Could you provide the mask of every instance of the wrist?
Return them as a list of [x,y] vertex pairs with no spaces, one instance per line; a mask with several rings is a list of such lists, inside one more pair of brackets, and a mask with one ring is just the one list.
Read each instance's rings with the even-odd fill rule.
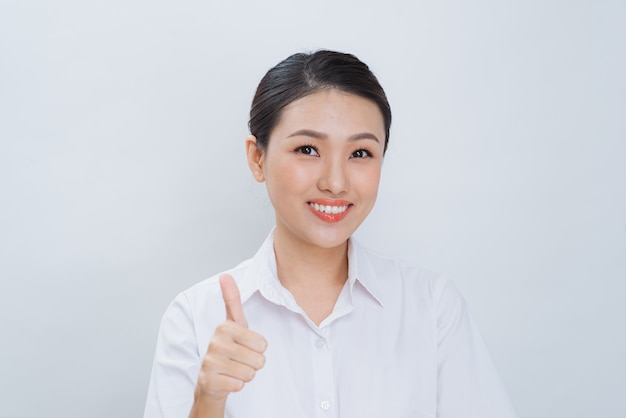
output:
[[218,396],[205,392],[199,387],[197,386],[194,391],[194,399],[189,418],[223,418],[224,416],[227,393],[222,396]]

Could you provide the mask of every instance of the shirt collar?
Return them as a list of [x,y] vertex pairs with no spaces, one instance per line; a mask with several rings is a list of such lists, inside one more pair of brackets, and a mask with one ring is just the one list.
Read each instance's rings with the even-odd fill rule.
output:
[[[243,303],[258,291],[267,299],[274,303],[287,306],[295,302],[289,292],[284,289],[277,277],[276,257],[274,251],[274,227],[255,255],[245,263],[247,267],[239,283],[242,300]],[[352,236],[348,242],[348,281],[351,293],[355,283],[359,283],[368,294],[384,307],[381,297],[380,283],[367,256],[367,251]]]
[[382,294],[380,290],[380,279],[376,276],[375,271],[367,254],[367,250],[358,243],[353,236],[348,240],[348,256],[349,266],[348,279],[351,289],[357,281],[366,291],[373,298],[383,307]]
[[255,292],[260,291],[264,293],[271,293],[265,297],[273,301],[280,293],[279,289],[282,288],[278,280],[277,273],[276,259],[273,246],[274,238],[274,229],[272,229],[261,246],[253,257],[246,262],[248,266],[239,285],[241,294],[242,302],[244,302],[252,296]]

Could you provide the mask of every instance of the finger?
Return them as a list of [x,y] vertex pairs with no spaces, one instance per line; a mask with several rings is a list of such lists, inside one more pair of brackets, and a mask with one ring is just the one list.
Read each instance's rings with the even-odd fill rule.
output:
[[216,327],[215,333],[209,344],[208,351],[219,353],[228,353],[228,357],[236,350],[250,350],[262,354],[266,349],[268,344],[265,338],[260,334],[254,331],[234,323],[233,321],[227,320]]
[[219,279],[222,294],[226,309],[226,319],[234,322],[242,326],[247,328],[248,326],[243,310],[239,290],[233,278],[228,274],[222,274]]
[[218,375],[226,376],[246,382],[251,381],[255,377],[257,369],[234,361],[230,361],[227,363],[222,365],[216,370]]
[[240,363],[258,370],[258,369],[262,368],[265,362],[265,358],[263,354],[267,346],[265,339],[257,334],[246,341],[246,344],[237,343],[228,347],[225,351],[227,351],[227,358],[233,361]]
[[210,381],[211,387],[216,388],[209,392],[214,392],[218,396],[227,396],[231,393],[240,391],[244,386],[246,382],[245,380],[233,377],[223,374],[216,374],[211,377]]
[[255,352],[260,354],[264,353],[268,345],[266,339],[262,335],[250,330],[246,329],[242,329],[241,331],[248,331],[244,332],[234,333],[232,336],[234,341],[241,346],[245,347]]
[[218,371],[211,373],[201,370],[199,374],[198,385],[205,394],[221,398],[226,397],[231,392],[235,392],[241,390],[245,382],[241,379],[233,377]]

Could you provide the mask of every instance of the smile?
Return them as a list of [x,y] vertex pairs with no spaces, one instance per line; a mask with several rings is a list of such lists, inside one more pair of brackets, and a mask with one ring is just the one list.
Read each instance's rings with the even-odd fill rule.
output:
[[316,202],[308,202],[308,205],[312,212],[314,214],[320,219],[325,222],[329,223],[333,223],[338,222],[345,218],[350,211],[353,206],[351,203],[343,201],[338,201],[337,204],[331,205],[324,204]]
[[336,214],[345,212],[348,209],[349,205],[337,206],[325,205],[321,205],[317,203],[313,202],[308,203],[314,210],[328,214]]

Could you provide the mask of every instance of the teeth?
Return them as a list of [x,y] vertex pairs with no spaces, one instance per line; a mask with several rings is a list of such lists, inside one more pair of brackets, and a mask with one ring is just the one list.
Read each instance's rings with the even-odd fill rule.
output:
[[347,210],[348,206],[349,205],[342,206],[338,206],[322,205],[313,202],[309,204],[317,211],[322,212],[328,214],[336,214],[341,213]]

